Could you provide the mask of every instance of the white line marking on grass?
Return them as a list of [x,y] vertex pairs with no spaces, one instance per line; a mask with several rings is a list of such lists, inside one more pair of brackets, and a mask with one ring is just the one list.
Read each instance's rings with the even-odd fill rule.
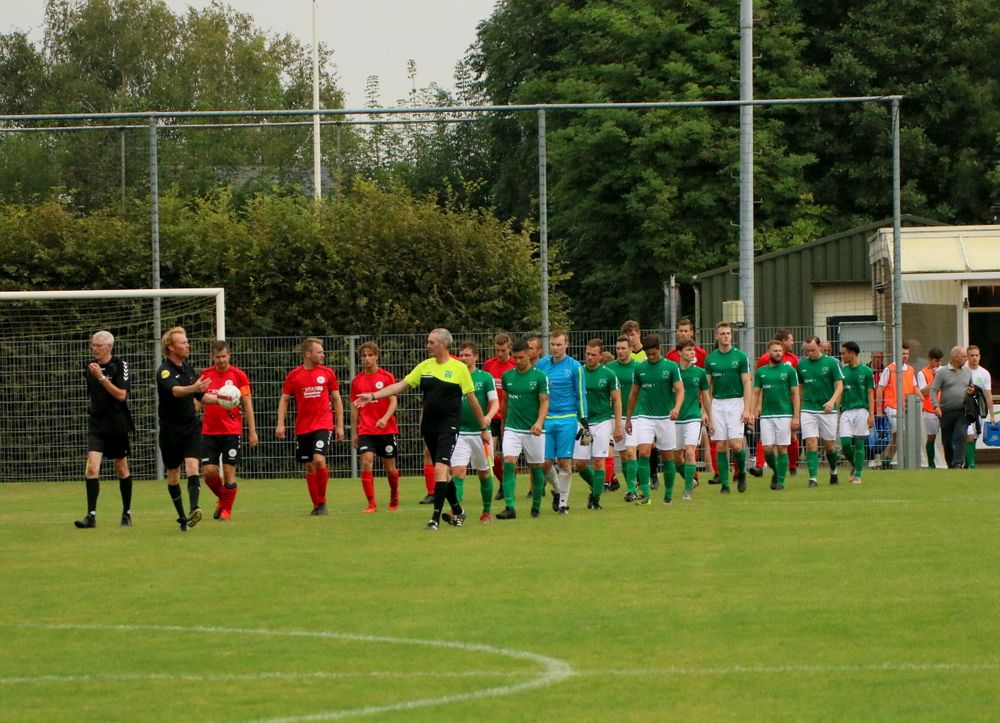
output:
[[542,668],[540,674],[524,682],[432,698],[419,699],[392,704],[341,710],[333,710],[312,714],[269,719],[269,723],[288,723],[300,721],[331,720],[410,710],[463,701],[502,696],[555,684],[574,676],[574,671],[566,661],[526,651],[498,647],[490,645],[437,640],[416,639],[320,631],[286,631],[261,628],[231,628],[207,626],[146,625],[54,624],[32,623],[10,624],[0,623],[0,627],[23,629],[113,631],[130,632],[144,631],[297,638],[310,638],[382,644],[410,645],[500,656],[535,663]]
[[430,672],[414,671],[298,672],[267,671],[258,673],[232,674],[130,674],[44,675],[32,676],[0,677],[0,685],[12,685],[38,683],[132,682],[148,681],[209,682],[286,680],[388,678],[469,678],[524,677],[524,672],[478,670],[480,671],[434,671]]
[[577,676],[605,675],[618,676],[701,675],[763,674],[776,673],[828,673],[851,672],[875,672],[880,671],[895,672],[1000,670],[1000,661],[977,663],[895,663],[889,662],[869,664],[842,665],[832,664],[797,664],[749,666],[736,665],[715,667],[683,666],[644,669],[588,670],[575,670],[573,674]]

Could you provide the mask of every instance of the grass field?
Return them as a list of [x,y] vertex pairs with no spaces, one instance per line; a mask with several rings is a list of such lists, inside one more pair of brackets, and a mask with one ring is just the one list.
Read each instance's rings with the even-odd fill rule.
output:
[[[1000,485],[996,470],[870,472],[864,484],[807,489],[800,473],[781,494],[752,479],[749,493],[722,497],[716,487],[700,487],[693,502],[637,508],[608,493],[603,512],[586,511],[584,484],[575,481],[571,515],[530,519],[522,498],[519,520],[478,525],[423,532],[422,482],[404,479],[404,508],[366,516],[358,481],[331,480],[331,517],[312,517],[303,481],[244,481],[231,522],[206,521],[185,535],[178,532],[163,483],[137,483],[132,528],[120,528],[117,483],[103,483],[97,530],[76,530],[71,523],[84,512],[84,484],[0,484],[0,590],[0,720],[319,720],[367,716],[375,720],[626,721],[699,720],[997,720],[1000,715]],[[478,519],[480,495],[473,485],[465,499]],[[385,480],[379,480],[380,504],[385,504]]]

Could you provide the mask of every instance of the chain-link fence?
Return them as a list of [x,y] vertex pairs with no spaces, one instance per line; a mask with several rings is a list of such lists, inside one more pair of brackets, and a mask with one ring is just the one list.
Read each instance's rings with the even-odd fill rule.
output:
[[[52,354],[43,361],[34,361],[27,373],[46,375],[52,383],[35,387],[39,399],[16,400],[12,386],[5,383],[1,402],[8,411],[3,427],[4,481],[78,480],[86,447],[86,391],[80,374],[90,358],[87,334],[65,340],[50,340]],[[246,448],[239,474],[251,478],[281,478],[300,475],[300,466],[294,458],[295,442],[277,440],[274,435],[277,408],[285,375],[302,361],[299,337],[230,338],[232,363],[246,371],[251,379],[260,445],[254,449]],[[133,436],[131,466],[136,478],[153,478],[157,453],[154,426],[156,397],[154,371],[160,360],[150,342],[120,337],[114,351],[129,363],[133,378],[130,402],[137,429]],[[361,369],[356,349],[371,338],[363,336],[321,337],[326,351],[326,364],[336,371],[345,408],[346,441],[334,445],[329,461],[333,477],[350,477],[356,473],[357,458],[349,442],[349,382]],[[401,394],[397,415],[400,428],[400,468],[406,476],[421,473],[422,449],[419,433],[420,393]],[[375,339],[381,349],[380,365],[400,379],[426,356],[426,334],[384,335]],[[582,360],[587,341],[599,338],[612,351],[618,330],[569,331],[570,354]],[[481,330],[454,334],[456,353],[458,344],[467,340],[477,344],[481,362],[493,355],[493,332]],[[211,337],[192,336],[192,364],[197,368],[209,366]],[[874,338],[861,343],[879,373],[886,350],[884,336],[878,349]],[[713,348],[714,329],[708,328],[696,331],[695,342],[707,349]],[[5,367],[27,364],[9,343],[5,343]],[[812,328],[792,329],[797,352],[802,339],[812,334]],[[661,337],[665,348],[676,340],[676,332],[653,328]],[[767,342],[761,342],[749,353],[754,362],[765,350]],[[28,412],[15,424],[13,410],[27,406]],[[294,404],[286,425],[294,427]],[[532,332],[512,333],[515,340]],[[839,354],[839,344],[834,344],[834,355]],[[750,442],[756,442],[751,429]]]

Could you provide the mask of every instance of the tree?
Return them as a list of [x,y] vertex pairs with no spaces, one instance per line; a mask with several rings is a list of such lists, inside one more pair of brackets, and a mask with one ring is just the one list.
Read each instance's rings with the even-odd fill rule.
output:
[[[665,111],[596,111],[548,114],[550,217],[554,245],[561,249],[575,324],[597,328],[616,324],[627,316],[659,319],[661,281],[673,272],[682,277],[723,262],[735,254],[737,238],[732,224],[737,218],[738,115],[732,111],[689,109]],[[630,0],[623,2],[541,2],[537,0],[506,0],[482,26],[469,60],[485,93],[495,103],[531,103],[730,99],[738,72],[737,3]],[[783,140],[781,120],[761,119],[757,136],[757,181],[766,201],[757,212],[761,236],[770,240],[789,217],[809,216],[812,204],[802,173],[814,157],[790,151]],[[499,210],[513,217],[532,215],[537,175],[535,118],[498,118],[491,124],[498,173],[495,188]],[[802,85],[819,79],[799,63],[794,40],[803,30],[793,14],[778,15],[763,34],[771,53],[762,81],[765,94],[771,78],[798,76]],[[779,43],[782,33],[793,39]]]
[[[43,49],[34,49],[21,34],[0,35],[0,68],[11,71],[11,92],[0,92],[4,112],[103,112],[116,111],[307,108],[312,106],[311,50],[290,35],[272,36],[255,27],[252,17],[219,3],[175,16],[162,0],[47,0]],[[168,121],[159,134],[159,160],[163,179],[189,191],[204,193],[221,183],[260,189],[274,183],[308,184],[311,153],[311,130],[302,127],[220,130],[179,130],[180,122]],[[36,134],[18,144],[0,144],[0,181],[12,178],[28,159],[48,154],[44,177],[53,181],[43,192],[69,190],[82,208],[105,207],[111,197],[119,197],[121,156],[118,131]],[[142,189],[148,177],[146,135],[129,130],[125,185]],[[321,46],[321,103],[330,109],[342,105],[342,95],[335,85],[330,66],[332,52]],[[25,198],[25,187],[7,180],[0,189],[8,197]],[[200,121],[183,121],[186,128]],[[30,191],[43,193],[35,183]]]
[[[415,198],[400,186],[386,191],[371,183],[357,182],[352,192],[318,204],[299,193],[263,192],[239,208],[229,190],[221,189],[202,197],[183,197],[169,188],[161,199],[161,277],[163,287],[226,286],[229,333],[239,336],[314,334],[318,335],[412,333],[434,327],[519,329],[536,327],[539,320],[538,269],[530,234],[517,232],[487,213],[459,207],[442,208],[432,199]],[[38,204],[0,203],[0,287],[4,290],[114,288],[145,288],[149,282],[148,229],[145,217],[124,218],[111,209],[82,214],[55,198]],[[558,296],[554,301],[555,319],[565,321]]]
[[[880,0],[848,6],[830,0],[803,4],[803,18],[812,31],[803,55],[807,62],[828,69],[827,92],[832,95],[903,94],[901,140],[905,211],[963,224],[983,222],[1000,189],[988,176],[1000,163],[1000,26],[995,3],[979,0],[927,4],[913,0]],[[868,219],[885,215],[891,206],[888,140],[873,148],[869,139],[884,136],[889,125],[888,109],[883,105],[841,109],[838,113],[810,113],[808,122],[789,135],[794,146],[815,145],[820,161],[809,176],[817,197],[846,216]]]

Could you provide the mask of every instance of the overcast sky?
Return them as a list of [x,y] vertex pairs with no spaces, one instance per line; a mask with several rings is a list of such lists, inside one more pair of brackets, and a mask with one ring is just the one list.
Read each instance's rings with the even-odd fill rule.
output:
[[[363,107],[368,75],[379,75],[383,104],[390,106],[408,94],[407,61],[412,58],[416,62],[418,88],[434,82],[448,89],[452,89],[454,66],[474,40],[477,23],[492,13],[494,0],[317,0],[317,27],[319,40],[333,49],[339,85],[347,94],[346,107]],[[291,33],[309,44],[312,38],[312,0],[229,0],[225,4],[253,16],[262,29],[276,33]],[[0,32],[28,31],[33,40],[40,41],[45,0],[4,0]],[[182,13],[190,6],[200,9],[209,5],[211,0],[165,0],[175,13]]]

